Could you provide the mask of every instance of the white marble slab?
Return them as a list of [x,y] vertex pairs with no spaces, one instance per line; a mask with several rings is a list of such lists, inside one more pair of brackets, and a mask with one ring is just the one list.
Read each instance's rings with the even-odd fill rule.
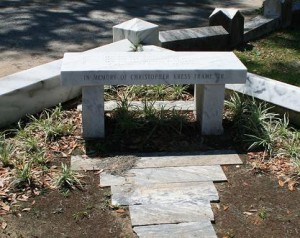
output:
[[130,20],[122,23],[115,26],[113,26],[113,41],[115,42],[123,39],[127,39],[133,44],[136,46],[139,44],[142,44],[155,45],[159,44],[158,35],[158,25],[153,24],[149,22],[136,18],[134,18]]
[[175,167],[152,168],[136,169],[132,169],[127,172],[124,177],[116,177],[112,180],[112,175],[107,173],[100,173],[100,186],[109,186],[122,184],[122,182],[127,183],[131,183],[137,185],[141,185],[161,183],[167,183],[190,182],[215,181],[227,181],[226,175],[224,173],[221,167],[217,165],[212,166],[197,166]]
[[167,224],[147,226],[139,226],[132,228],[140,238],[171,238],[169,237],[176,238],[218,238],[210,221],[200,221],[198,222],[183,223],[175,224]]
[[[157,153],[153,153],[135,154],[138,158],[134,167],[137,168],[146,168],[169,167],[199,166],[208,165],[214,165],[237,164],[243,164],[238,155],[235,151],[219,150],[215,150],[211,151],[201,152],[179,153],[161,152]],[[103,166],[102,159],[98,158],[89,158],[85,156],[84,157],[77,155],[79,156],[71,156],[71,170],[96,170],[107,169]]]
[[207,201],[200,206],[199,204],[185,203],[174,203],[170,204],[166,203],[162,204],[137,205],[129,206],[131,222],[132,226],[150,225],[159,224],[167,224],[189,222],[194,222],[202,220],[212,221],[214,220],[214,216],[209,202]]
[[139,159],[136,163],[135,168],[146,168],[165,167],[169,167],[174,166],[172,167],[189,166],[217,165],[234,164],[241,164],[243,163],[237,154],[233,151],[221,151],[215,150],[217,151],[212,151],[192,153],[188,154],[189,153],[157,153],[152,155],[150,154],[146,154]]
[[190,182],[186,183],[179,183],[157,184],[152,184],[140,186],[134,185],[111,186],[112,200],[112,205],[138,205],[153,204],[176,203],[189,203],[201,205],[205,202],[210,201],[218,201],[219,199],[218,193],[213,183],[214,182]]
[[86,86],[106,84],[110,85],[126,84],[124,85],[143,84],[214,84],[237,83],[244,83],[246,79],[246,68],[232,52],[137,52],[124,52],[114,53],[91,54],[65,53],[61,71],[62,85],[81,85]]
[[105,172],[102,172],[100,175],[100,185],[101,187],[105,187],[121,185],[127,184],[131,183],[131,180],[125,177],[117,175],[113,175],[109,173]]
[[[29,114],[37,113],[46,108],[53,107],[59,103],[67,101],[79,96],[81,93],[81,87],[75,86],[61,86],[60,72],[62,60],[57,60],[52,62],[45,64],[1,78],[0,83],[0,127],[8,125],[19,120],[23,117]],[[106,52],[119,51],[132,51],[132,44],[127,40],[123,40],[118,42],[103,46],[81,53],[84,54]]]
[[241,85],[239,84],[235,85],[229,84],[226,85],[226,88],[249,95],[282,107],[298,112],[300,112],[300,87],[294,86],[264,77],[254,74],[248,72],[246,84]]
[[216,13],[221,12],[226,15],[229,19],[233,19],[234,17],[239,11],[238,9],[230,8],[215,8],[214,10],[209,17],[209,18],[216,14]]

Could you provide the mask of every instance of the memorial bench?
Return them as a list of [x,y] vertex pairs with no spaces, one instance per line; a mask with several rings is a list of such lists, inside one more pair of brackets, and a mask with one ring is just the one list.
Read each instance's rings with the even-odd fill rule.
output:
[[224,102],[225,84],[240,84],[246,82],[247,69],[232,52],[126,52],[118,53],[113,52],[109,53],[86,54],[78,53],[65,53],[61,70],[61,76],[62,84],[70,86],[78,85],[82,86],[82,111],[83,137],[87,139],[102,138],[105,136],[104,113],[104,85],[145,85],[168,84],[195,84],[195,93],[194,97],[196,112],[196,118],[200,123],[201,133],[204,135],[217,135],[223,133],[222,123]]

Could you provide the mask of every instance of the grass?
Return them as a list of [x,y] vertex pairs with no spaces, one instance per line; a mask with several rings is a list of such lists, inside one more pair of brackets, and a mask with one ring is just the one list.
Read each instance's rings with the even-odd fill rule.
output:
[[82,185],[80,181],[80,175],[72,171],[70,167],[69,167],[65,164],[61,163],[61,171],[57,177],[55,183],[60,190],[64,191],[68,190],[73,189],[76,187],[82,187]]
[[253,73],[283,82],[296,86],[300,86],[300,56],[300,31],[294,30],[286,30],[282,31],[276,32],[267,37],[250,43],[251,44],[240,50],[235,50],[235,53],[245,65],[248,69],[248,71]]
[[289,122],[286,116],[279,118],[278,115],[270,112],[271,107],[268,107],[266,103],[257,101],[253,98],[234,93],[229,100],[225,102],[225,106],[231,113],[231,118],[235,132],[235,139],[237,143],[241,142],[243,146],[248,148],[249,150],[256,149],[263,149],[271,157],[283,155],[297,162],[299,159],[300,145],[299,134],[300,132],[289,126]]

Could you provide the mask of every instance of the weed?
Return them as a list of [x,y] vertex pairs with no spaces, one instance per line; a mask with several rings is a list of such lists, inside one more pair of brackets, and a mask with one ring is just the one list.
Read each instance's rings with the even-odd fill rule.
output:
[[39,151],[40,150],[39,145],[38,139],[32,136],[30,136],[26,138],[24,144],[25,142],[25,150],[29,153],[35,153]]
[[74,172],[65,164],[61,163],[61,171],[59,175],[56,179],[56,185],[59,189],[63,190],[67,190],[72,189],[75,187],[81,187],[82,189],[82,185],[79,178],[80,177],[79,174],[78,174]]
[[13,160],[14,154],[16,150],[15,146],[12,143],[5,139],[5,137],[0,135],[0,160],[2,163],[4,167],[13,166]]
[[259,208],[258,215],[258,216],[263,220],[267,219],[268,215],[267,210],[265,208],[261,208],[260,210]]
[[266,103],[258,103],[252,98],[241,96],[235,93],[231,96],[230,100],[225,102],[226,107],[231,111],[232,115],[233,126],[236,131],[236,141],[242,141],[244,145],[250,149],[261,148],[265,149],[269,154],[272,154],[274,150],[276,145],[275,140],[278,134],[278,129],[280,125],[276,114],[269,112],[270,108],[268,107]]
[[33,164],[34,162],[34,164],[43,166],[47,164],[47,160],[46,155],[44,151],[40,151],[38,152],[32,153],[27,156],[30,156],[30,162],[31,160]]
[[63,120],[63,113],[61,110],[61,106],[59,106],[52,110],[44,110],[42,114],[37,118],[33,116],[29,116],[32,121],[28,129],[32,130],[33,131],[41,131],[43,134],[46,141],[49,141],[54,140],[58,137],[65,135],[69,135],[73,133],[74,129],[74,127],[70,122],[66,121]]
[[185,85],[175,84],[171,86],[172,90],[173,91],[171,95],[172,95],[172,99],[177,100],[182,99],[185,93],[186,94],[187,94],[186,91],[188,89],[188,85]]
[[74,213],[72,216],[76,223],[77,222],[80,220],[85,219],[83,218],[88,218],[89,216],[88,212],[84,211],[81,211]]
[[142,52],[143,50],[143,45],[142,44],[138,44],[131,47],[131,48],[133,52]]
[[19,188],[23,188],[27,186],[33,187],[34,183],[34,182],[31,169],[31,163],[28,163],[28,162],[21,165],[19,169],[17,166],[16,178],[13,182],[12,185],[15,187]]

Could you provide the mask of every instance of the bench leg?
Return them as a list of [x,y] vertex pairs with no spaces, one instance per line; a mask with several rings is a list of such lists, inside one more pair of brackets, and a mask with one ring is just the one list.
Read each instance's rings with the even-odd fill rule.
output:
[[97,86],[86,86],[82,88],[82,116],[83,134],[84,139],[90,139],[103,138],[105,135],[104,112],[104,85]]
[[196,110],[196,119],[200,122],[201,132],[204,135],[219,135],[223,133],[223,128],[222,124],[223,116],[224,101],[225,85],[195,85],[195,90],[194,94]]

